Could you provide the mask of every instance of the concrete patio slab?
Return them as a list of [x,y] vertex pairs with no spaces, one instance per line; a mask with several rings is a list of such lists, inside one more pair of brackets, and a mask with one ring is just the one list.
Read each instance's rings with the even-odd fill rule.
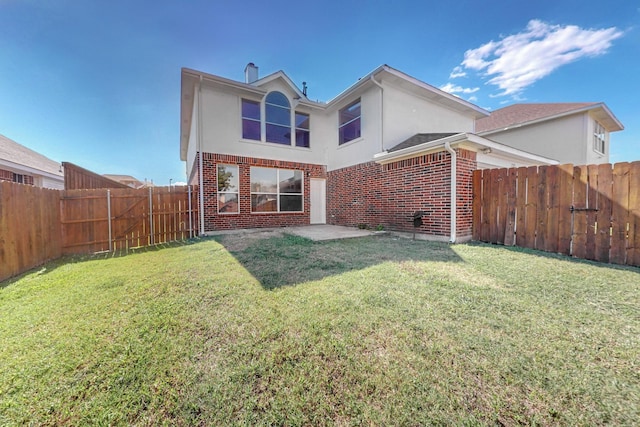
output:
[[289,227],[282,229],[283,232],[307,238],[316,241],[321,241],[370,236],[379,234],[384,232],[360,229],[352,227],[329,225],[321,224],[323,225],[314,225],[295,227]]

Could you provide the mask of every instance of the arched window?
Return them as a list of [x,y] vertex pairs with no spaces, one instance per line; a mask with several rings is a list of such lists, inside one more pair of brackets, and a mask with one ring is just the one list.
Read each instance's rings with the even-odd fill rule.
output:
[[290,104],[286,96],[280,92],[270,92],[265,99],[265,113],[266,135],[266,141],[280,144],[291,145],[291,121]]

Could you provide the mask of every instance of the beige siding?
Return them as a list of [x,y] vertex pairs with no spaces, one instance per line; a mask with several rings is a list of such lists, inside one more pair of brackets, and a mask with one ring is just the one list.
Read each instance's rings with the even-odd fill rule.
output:
[[587,114],[580,114],[513,129],[503,132],[486,135],[487,138],[524,151],[554,159],[561,163],[584,164],[588,162],[587,155],[587,150],[592,151],[592,143],[585,144],[585,135],[589,120]]

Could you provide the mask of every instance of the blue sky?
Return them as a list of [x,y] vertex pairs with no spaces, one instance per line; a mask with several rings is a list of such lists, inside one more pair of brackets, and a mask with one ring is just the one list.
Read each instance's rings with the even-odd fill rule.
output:
[[469,0],[446,2],[420,1],[336,1],[298,2],[277,0],[263,1],[184,1],[0,0],[0,133],[55,160],[72,162],[99,173],[127,174],[163,185],[185,179],[184,165],[179,159],[180,68],[187,67],[241,81],[246,63],[255,62],[263,76],[282,69],[300,86],[306,80],[310,99],[327,101],[381,64],[387,64],[432,85],[444,88],[491,111],[516,102],[605,102],[626,128],[612,135],[611,162],[640,160],[640,0],[613,0],[606,2],[563,0],[526,2]]

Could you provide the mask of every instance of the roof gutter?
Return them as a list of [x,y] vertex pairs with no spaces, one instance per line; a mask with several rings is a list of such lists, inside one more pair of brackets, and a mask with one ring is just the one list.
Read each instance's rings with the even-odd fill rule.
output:
[[457,154],[455,150],[451,148],[450,142],[446,141],[444,144],[445,149],[451,154],[451,158],[450,201],[450,243],[455,243],[457,238],[456,232],[457,224]]
[[199,232],[200,236],[204,235],[204,206],[203,183],[203,163],[202,140],[202,86],[203,76],[200,74],[198,89],[198,113],[197,117],[198,121],[197,132],[198,160],[199,192]]

